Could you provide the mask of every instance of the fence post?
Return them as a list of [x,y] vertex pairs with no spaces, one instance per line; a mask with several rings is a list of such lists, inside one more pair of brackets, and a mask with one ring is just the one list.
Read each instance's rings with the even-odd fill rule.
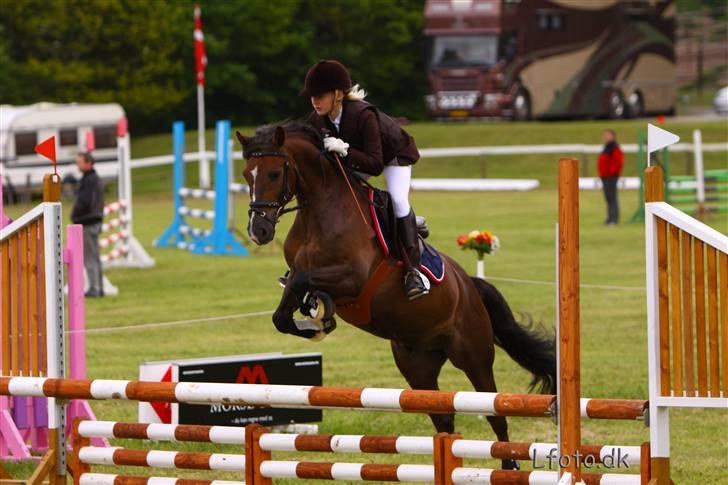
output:
[[270,431],[268,429],[258,424],[246,425],[245,432],[245,481],[246,485],[272,485],[272,479],[263,477],[260,473],[260,465],[263,461],[271,459],[271,453],[260,448],[259,440],[262,435]]
[[645,169],[644,174],[644,183],[645,187],[644,196],[644,200],[639,203],[643,206],[645,202],[657,202],[665,200],[665,196],[664,173],[662,168],[658,165],[654,165]]
[[[559,159],[559,171],[558,290],[559,337],[558,404],[559,464],[560,476],[567,472],[572,474],[575,482],[581,479],[581,466],[576,456],[581,444],[580,377],[579,286],[579,162],[574,159]],[[568,460],[564,467],[561,460]]]

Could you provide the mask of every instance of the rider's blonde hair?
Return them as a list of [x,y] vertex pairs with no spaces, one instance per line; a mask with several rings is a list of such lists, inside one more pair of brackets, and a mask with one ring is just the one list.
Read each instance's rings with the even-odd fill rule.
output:
[[345,99],[353,101],[362,101],[366,97],[368,93],[362,88],[361,88],[359,84],[356,84],[345,93]]

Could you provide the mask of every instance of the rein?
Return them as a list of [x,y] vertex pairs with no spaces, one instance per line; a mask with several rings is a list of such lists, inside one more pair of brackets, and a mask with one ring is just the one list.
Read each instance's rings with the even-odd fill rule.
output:
[[343,177],[347,184],[348,188],[360,214],[363,222],[366,227],[369,227],[369,223],[366,218],[357,197],[355,193],[341,161],[337,153],[332,152]]

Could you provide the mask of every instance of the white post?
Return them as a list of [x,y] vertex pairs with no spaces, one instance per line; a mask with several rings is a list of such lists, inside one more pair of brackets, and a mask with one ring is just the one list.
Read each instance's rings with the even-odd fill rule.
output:
[[476,277],[480,278],[481,279],[485,279],[484,274],[484,263],[483,259],[479,257],[478,261],[477,262]]
[[[130,140],[130,135],[128,131],[123,136],[117,138],[118,167],[118,199],[122,200],[126,207],[120,210],[120,214],[123,214],[127,218],[126,229],[129,236],[128,241],[133,238],[132,204],[131,175]],[[133,259],[132,251],[128,251],[124,258],[128,263]]]
[[[46,327],[47,335],[46,347],[47,357],[47,377],[54,378],[65,378],[65,357],[64,290],[61,203],[45,203],[43,221],[45,238],[43,242],[44,246],[45,282]],[[66,468],[66,449],[65,430],[66,426],[65,401],[53,398],[48,398],[48,429],[56,431],[56,449],[58,453],[56,460],[56,475],[63,475]]]
[[209,162],[206,155],[205,132],[205,119],[204,96],[204,85],[197,83],[197,90],[198,112],[198,141],[199,163],[199,184],[202,189],[210,189],[210,179]]
[[698,207],[698,212],[699,214],[703,212],[705,207],[705,182],[703,161],[702,138],[700,130],[697,129],[693,131],[693,140],[694,156],[695,170],[696,188]]

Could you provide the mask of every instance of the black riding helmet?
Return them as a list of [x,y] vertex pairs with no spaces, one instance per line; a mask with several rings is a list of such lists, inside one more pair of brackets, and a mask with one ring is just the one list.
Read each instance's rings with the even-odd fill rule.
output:
[[321,60],[312,66],[308,71],[306,75],[303,88],[299,95],[304,96],[317,96],[330,91],[338,90],[347,91],[352,87],[352,83],[350,75],[346,67],[338,61],[332,60]]

